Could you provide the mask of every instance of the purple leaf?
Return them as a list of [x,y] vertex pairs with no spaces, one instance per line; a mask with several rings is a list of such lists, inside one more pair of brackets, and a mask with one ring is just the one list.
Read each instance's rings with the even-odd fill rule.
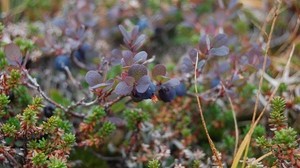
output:
[[131,39],[136,39],[138,35],[139,31],[139,27],[137,26],[135,26],[132,31],[131,34]]
[[198,68],[197,66],[198,69],[202,69],[206,62],[206,60],[200,60],[198,63]]
[[130,76],[126,76],[124,80],[125,83],[129,86],[133,86],[135,81],[135,79],[134,78]]
[[111,51],[111,55],[112,53],[110,60],[110,62],[113,64],[111,65],[116,65],[121,63],[122,58],[122,54],[120,50],[116,49],[115,49]]
[[144,51],[140,51],[142,52],[137,53],[134,57],[133,59],[134,63],[140,62],[141,63],[146,61],[147,57],[147,53]]
[[222,46],[218,48],[213,48],[209,50],[209,55],[216,56],[224,56],[228,55],[229,51],[229,48],[225,46]]
[[124,38],[125,43],[128,43],[128,45],[130,41],[130,37],[128,33],[122,25],[119,25],[119,29],[121,32]]
[[137,92],[142,93],[146,92],[146,91],[149,87],[149,86],[151,83],[150,77],[146,75],[141,78],[140,79],[137,83],[136,88]]
[[131,66],[128,71],[128,75],[133,77],[137,82],[142,76],[147,75],[147,68],[143,65],[137,64],[135,64]]
[[115,93],[119,95],[127,95],[132,91],[133,87],[134,86],[129,86],[125,83],[127,82],[122,81],[116,86],[115,91]]
[[127,65],[128,66],[133,64],[134,63],[133,60],[133,53],[131,51],[127,50],[123,51],[122,50],[123,59],[125,63],[125,65]]
[[138,50],[144,43],[146,39],[146,36],[142,34],[143,35],[141,35],[137,38],[132,46],[134,50]]
[[16,45],[12,43],[8,44],[4,46],[4,51],[6,55],[7,60],[10,65],[20,65],[22,61],[22,55],[19,47]]
[[195,49],[193,49],[189,51],[189,58],[190,58],[192,62],[196,62],[197,55],[198,51]]
[[181,67],[181,71],[185,73],[187,73],[191,72],[194,68],[194,66],[190,58],[186,57],[184,57],[182,61]]
[[210,48],[210,41],[207,35],[203,35],[200,39],[199,46],[199,50],[200,48],[201,53],[205,54]]
[[180,84],[180,82],[177,78],[173,78],[169,80],[164,84],[169,86],[171,87],[174,87]]
[[102,77],[97,71],[91,70],[92,71],[88,71],[85,77],[86,82],[88,83],[90,87],[94,86],[100,83],[101,83],[102,79]]
[[212,41],[211,46],[214,48],[218,48],[226,44],[228,40],[228,39],[226,34],[218,34],[217,37],[216,35]]
[[164,76],[166,75],[166,67],[164,65],[160,64],[159,64],[155,66],[152,71],[152,76],[155,77],[159,75]]

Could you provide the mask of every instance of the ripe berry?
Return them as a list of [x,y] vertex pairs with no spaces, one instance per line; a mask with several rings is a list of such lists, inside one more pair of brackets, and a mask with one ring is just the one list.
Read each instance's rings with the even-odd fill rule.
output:
[[69,67],[71,62],[70,63],[70,59],[68,55],[59,55],[61,56],[57,56],[55,59],[55,68],[58,70],[63,71],[65,70],[64,67],[65,66]]
[[138,22],[137,24],[139,28],[139,30],[142,30],[148,27],[148,22],[147,18],[141,18]]
[[156,85],[155,85],[152,83],[151,83],[148,89],[143,93],[139,93],[135,94],[138,95],[136,96],[141,98],[144,99],[151,99],[154,94],[156,90]]
[[163,84],[158,92],[159,93],[159,97],[162,101],[167,102],[171,102],[176,96],[176,92],[174,88],[169,86],[165,86]]
[[43,108],[43,112],[45,117],[50,118],[52,116],[55,109],[56,108],[52,105],[48,105]]
[[181,82],[180,84],[175,87],[176,95],[179,96],[185,96],[187,91],[185,84]]
[[88,44],[85,43],[79,47],[79,49],[74,52],[74,56],[77,57],[75,58],[82,62],[86,59],[86,52],[90,50],[91,50],[91,46]]
[[213,88],[219,85],[220,81],[220,79],[219,78],[215,78],[211,80],[210,84],[211,88]]

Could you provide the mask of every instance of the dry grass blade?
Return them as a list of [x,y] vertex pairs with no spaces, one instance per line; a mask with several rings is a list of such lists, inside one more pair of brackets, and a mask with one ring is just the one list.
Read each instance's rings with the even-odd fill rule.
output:
[[256,165],[256,164],[264,159],[269,156],[272,155],[272,152],[268,152],[270,153],[267,153],[260,157],[251,163],[254,165]]
[[236,115],[233,104],[232,100],[227,92],[225,87],[222,82],[221,84],[226,93],[226,96],[228,99],[232,113],[233,118],[234,122],[235,130],[235,141],[234,156],[235,156],[237,152],[239,138],[239,134],[237,122]]
[[[239,148],[237,153],[234,159],[233,163],[231,167],[234,168],[238,166],[239,161],[242,156],[243,152],[244,153],[243,164],[242,168],[243,167],[245,166],[245,162],[247,155],[249,146],[251,139],[252,134],[258,122],[265,110],[261,113],[257,120],[255,120],[258,107],[259,95],[260,95],[263,81],[263,74],[261,74],[259,84],[259,88],[257,92],[255,105],[254,108],[253,114],[251,127],[249,131],[245,137],[242,143]],[[278,1],[278,4],[270,11],[275,11],[271,26],[271,27],[267,41],[266,49],[263,63],[262,72],[265,72],[268,54],[269,53],[270,45],[276,21],[277,20],[281,4],[281,1]],[[274,90],[272,95],[275,95],[276,91],[277,91],[278,87]],[[270,99],[268,103],[266,104],[270,104],[269,103],[272,98],[271,96]],[[266,109],[266,105],[265,108],[263,109]],[[275,7],[275,10],[272,10],[274,9]]]
[[[255,128],[267,109],[267,105],[268,106],[275,95],[279,87],[279,86],[280,85],[276,86],[271,95],[266,105],[263,109],[258,117],[255,121],[251,126],[250,130],[249,131],[242,142],[234,159],[233,163],[231,167],[233,168],[237,167],[238,164],[241,157],[245,150],[247,150],[247,146],[250,142],[252,134]],[[283,73],[284,75],[288,71],[291,59],[291,58],[293,55],[294,49],[294,45],[292,45],[292,49],[289,55],[289,57],[285,67],[285,71]]]

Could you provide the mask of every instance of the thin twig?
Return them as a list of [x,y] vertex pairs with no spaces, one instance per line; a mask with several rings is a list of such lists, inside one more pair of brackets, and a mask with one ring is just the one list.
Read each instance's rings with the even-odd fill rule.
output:
[[71,111],[74,108],[80,105],[85,107],[93,105],[97,103],[98,101],[98,97],[92,101],[90,102],[84,102],[85,98],[82,99],[72,105],[71,105],[67,107],[62,106],[61,104],[57,103],[49,97],[46,94],[41,88],[39,84],[37,83],[36,79],[31,76],[28,72],[28,71],[24,69],[24,72],[27,78],[31,83],[27,83],[27,87],[28,86],[38,91],[43,98],[50,103],[61,109],[66,113],[71,115],[72,116],[79,118],[84,118],[86,117],[82,114],[75,113]]
[[117,102],[121,100],[125,97],[127,96],[120,96],[115,99],[109,102],[105,103],[104,107],[107,108],[108,108]]
[[[210,147],[218,163],[218,166],[223,167],[222,164],[222,163],[219,157],[218,152],[209,134],[208,130],[206,126],[206,124],[203,113],[200,99],[198,96],[196,96],[198,107],[201,119],[202,124],[205,131],[206,136],[207,136]],[[194,83],[195,81],[194,85],[196,94],[198,94],[197,81],[197,71],[199,55],[197,52],[196,62],[194,70]]]

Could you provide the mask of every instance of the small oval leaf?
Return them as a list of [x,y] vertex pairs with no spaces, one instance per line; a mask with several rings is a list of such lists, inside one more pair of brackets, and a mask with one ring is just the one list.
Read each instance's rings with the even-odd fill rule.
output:
[[137,92],[142,93],[146,92],[146,91],[149,87],[151,83],[150,77],[146,75],[141,78],[140,79],[137,83],[136,88]]
[[128,75],[134,77],[134,78],[137,82],[142,76],[147,75],[147,68],[143,65],[137,64],[135,64],[131,66],[128,71]]
[[226,34],[218,34],[217,37],[216,35],[212,41],[211,46],[214,48],[218,48],[226,44],[228,39]]
[[179,79],[175,78],[173,78],[169,80],[165,83],[163,84],[166,85],[167,85],[171,87],[174,87],[180,84],[180,83]]
[[225,46],[222,46],[218,48],[213,48],[209,50],[209,55],[216,56],[225,56],[229,54],[229,48]]
[[11,43],[4,46],[4,51],[6,55],[7,60],[10,65],[20,65],[22,61],[22,54],[19,47],[15,44],[13,43]]
[[155,66],[152,71],[152,75],[154,78],[159,75],[164,76],[166,75],[166,67],[164,65],[160,64],[159,64]]
[[125,65],[127,65],[128,66],[133,64],[134,63],[133,60],[133,53],[131,51],[127,50],[123,51],[122,50],[123,61],[124,59]]
[[115,91],[115,93],[119,95],[127,95],[132,91],[133,87],[134,86],[129,86],[125,83],[127,82],[122,81],[116,86]]
[[146,35],[143,35],[143,34],[139,36],[135,41],[132,47],[136,50],[138,50],[144,43],[146,39]]
[[130,42],[130,38],[129,34],[122,25],[119,25],[119,29],[121,32],[124,38],[124,40],[127,44],[128,43]]
[[89,71],[88,71],[85,77],[86,82],[88,83],[90,87],[94,86],[100,83],[101,83],[102,79],[102,77],[97,71],[93,70]]
[[140,51],[142,52],[137,53],[134,57],[133,59],[134,63],[140,62],[141,63],[145,62],[147,58],[147,54],[148,55],[145,51]]
[[124,83],[125,81],[127,85],[132,86],[134,85],[135,79],[134,78],[130,76],[126,76],[124,80]]

